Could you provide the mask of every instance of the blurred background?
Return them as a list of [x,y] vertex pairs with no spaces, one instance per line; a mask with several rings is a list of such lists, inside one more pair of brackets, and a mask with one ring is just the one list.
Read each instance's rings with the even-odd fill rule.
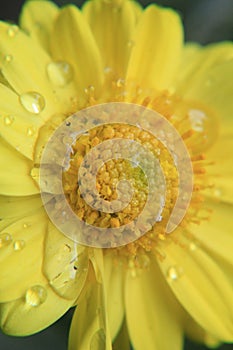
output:
[[[185,30],[185,37],[187,41],[195,41],[204,44],[226,40],[233,40],[233,0],[159,0],[155,3],[165,6],[169,6],[179,11],[184,24]],[[67,342],[69,327],[71,321],[73,310],[71,310],[53,325],[45,330],[35,335],[24,338],[18,338],[6,336],[0,332],[0,350],[49,350],[53,349],[60,350],[67,350]],[[0,20],[6,20],[16,22],[21,8],[24,1],[20,0],[0,0]],[[193,343],[186,339],[185,344],[185,350],[204,350],[208,348],[201,345]],[[56,0],[57,5],[63,5],[71,2],[81,6],[84,1],[78,1]],[[218,350],[233,350],[233,345],[222,345]],[[140,0],[140,3],[144,6],[153,3],[153,1]]]

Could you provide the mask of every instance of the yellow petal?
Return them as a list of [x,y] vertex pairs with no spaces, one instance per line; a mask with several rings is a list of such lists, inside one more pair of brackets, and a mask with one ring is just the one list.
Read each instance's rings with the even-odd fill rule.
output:
[[[173,81],[171,82],[172,86],[171,89],[173,90],[177,90],[181,89],[181,85],[183,87],[184,82],[190,84],[192,83],[191,77],[193,78],[191,74],[195,62],[200,56],[202,48],[200,44],[189,42],[184,45],[180,59],[180,60],[177,73],[174,77]],[[182,90],[182,94],[186,92]],[[189,77],[189,79],[186,78]]]
[[[160,350],[181,349],[182,345],[182,336],[181,325],[176,310],[177,306],[174,297],[167,287],[156,264],[152,261],[149,269],[143,271],[136,277],[129,272],[128,275],[125,288],[125,302],[127,323],[131,341],[135,350],[146,349]],[[164,332],[164,330],[169,330],[169,337]]]
[[195,99],[209,106],[214,110],[216,110],[221,120],[224,116],[227,121],[231,117],[233,109],[231,101],[233,87],[233,83],[231,77],[233,73],[233,47],[232,43],[223,43],[219,44],[213,44],[201,50],[196,50],[190,58],[189,62],[183,63],[180,68],[181,72],[181,76],[177,75],[177,79],[174,84],[176,89],[177,94],[189,99]]
[[3,218],[20,218],[24,217],[30,213],[42,207],[41,195],[33,195],[35,196],[14,197],[4,196],[0,196],[0,217]]
[[120,330],[117,335],[116,339],[114,340],[113,347],[114,350],[120,350],[124,349],[125,350],[129,350],[131,349],[130,344],[129,335],[127,329],[126,322],[124,321]]
[[86,248],[69,239],[63,234],[49,221],[48,230],[45,243],[43,267],[43,271],[51,286],[57,294],[67,299],[77,299],[84,285],[87,276],[88,266],[88,257]]
[[232,205],[233,205],[233,190],[232,179],[232,175],[217,174],[219,175],[210,178],[212,182],[214,185],[214,187],[207,191],[206,190],[206,195],[211,198],[217,200],[228,203]]
[[30,176],[30,172],[33,166],[32,162],[27,159],[8,145],[4,141],[0,139],[0,165],[1,169],[0,176],[0,194],[7,195],[29,195],[39,193],[39,189],[36,184]]
[[43,206],[40,194],[35,195],[25,196],[10,196],[0,195],[0,232],[7,228],[18,220],[26,217],[34,213]]
[[[228,125],[227,130],[221,130],[220,131],[221,133],[217,141],[206,153],[207,159],[214,162],[214,164],[208,167],[208,175],[210,184],[214,186],[211,188],[205,191],[205,195],[217,201],[222,201],[228,203],[233,204],[233,185],[232,187],[233,179],[233,165],[232,161],[233,139],[233,125]],[[220,129],[221,129],[222,124],[220,124]]]
[[203,343],[207,346],[211,348],[215,348],[221,345],[221,341],[218,339],[212,334],[208,333],[201,327],[189,316],[187,312],[186,311],[186,316],[184,320],[184,327],[186,335],[192,340],[199,343]]
[[[38,285],[46,283],[46,280],[41,271],[42,267],[44,243],[47,225],[47,217],[43,210],[39,210],[36,214],[17,220],[3,230],[2,230],[0,234],[2,245],[0,249],[0,263],[1,267],[0,272],[0,302],[6,302],[23,297],[27,289],[32,285]],[[8,241],[5,240],[7,234]]]
[[36,142],[39,127],[42,125],[42,120],[38,119],[37,117],[33,116],[25,110],[19,102],[19,98],[14,92],[4,85],[0,84],[0,93],[1,97],[0,104],[0,120],[1,136],[10,144],[21,153],[30,159],[33,159],[33,149]]
[[163,9],[157,6],[153,5],[144,10],[135,33],[135,45],[132,50],[132,54],[129,62],[129,66],[127,74],[127,80],[147,89],[151,88],[162,89],[167,88],[175,73],[179,62],[181,51],[183,37],[182,30],[182,25],[179,16],[173,11],[169,9]]
[[110,68],[115,78],[124,78],[126,71],[130,54],[134,43],[132,41],[138,15],[135,8],[134,2],[124,1],[119,4],[112,2],[99,1],[93,0],[95,1],[90,1],[85,4],[83,10],[90,26],[99,48],[104,66]]
[[139,2],[135,1],[130,1],[131,8],[132,8],[134,12],[136,17],[136,21],[138,21],[140,17],[143,12],[144,9],[143,8]]
[[7,80],[3,75],[1,71],[0,72],[0,84],[2,84],[10,88],[11,88]]
[[[224,341],[232,341],[233,329],[232,316],[233,306],[232,302],[233,298],[233,294],[232,287],[222,268],[199,246],[195,249],[191,246],[186,249],[173,243],[166,247],[166,258],[163,262],[159,262],[160,267],[166,279],[177,298],[184,307],[191,315],[195,321],[211,334]],[[188,244],[188,242],[182,242]]]
[[59,10],[57,6],[53,2],[47,1],[33,0],[35,1],[29,1],[24,4],[20,17],[20,25],[25,31],[29,33],[31,37],[39,43],[45,50],[49,52],[50,48],[50,37],[54,21],[57,15]]
[[123,320],[124,314],[123,291],[123,279],[124,277],[122,268],[118,262],[114,260],[114,255],[110,253],[104,256],[104,279],[103,283],[104,283],[106,289],[107,309],[111,338],[114,339],[120,328]]
[[[34,117],[38,117],[47,120],[53,114],[60,111],[61,113],[63,106],[59,99],[56,98],[56,94],[48,79],[47,72],[47,66],[51,61],[51,59],[47,53],[40,47],[38,43],[28,36],[22,30],[18,30],[16,34],[12,37],[9,37],[9,24],[0,21],[0,35],[1,39],[0,44],[0,65],[3,75],[14,89],[19,95],[24,95],[24,105],[27,112],[34,109],[32,103],[33,102],[37,103],[37,116],[33,113]],[[37,99],[27,97],[26,99],[24,93],[29,93],[31,94],[37,92]]]
[[98,48],[91,31],[82,13],[73,5],[69,5],[61,10],[55,24],[53,34],[53,39],[51,43],[51,47],[53,58],[56,60],[64,60],[73,65],[75,75],[74,78],[77,85],[77,95],[79,96],[79,100],[86,98],[85,95],[84,89],[93,86],[97,95],[103,81],[103,68],[100,54]]
[[233,234],[232,236],[233,224],[231,218],[233,206],[232,205],[211,200],[207,200],[205,206],[211,210],[210,217],[208,221],[201,221],[201,225],[190,225],[190,230],[194,235],[201,243],[204,247],[221,256],[225,260],[233,265],[233,256],[232,252],[233,242]]
[[183,93],[185,92],[184,85],[184,84],[189,82],[190,85],[192,82],[191,77],[194,78],[192,75],[194,69],[198,69],[197,61],[200,65],[199,59],[200,61],[200,56],[204,49],[202,46],[196,43],[191,43],[189,42],[184,45],[181,56],[180,60],[178,73],[174,78],[172,82],[173,86],[173,89],[180,90],[181,92],[181,88]]
[[[96,350],[103,349],[108,350],[112,350],[111,339],[108,324],[105,297],[105,287],[103,283],[98,282],[94,274],[93,268],[91,266],[89,276],[89,280],[86,284],[75,311],[72,321],[69,340],[69,350],[88,350],[86,349]],[[94,254],[95,265],[98,264],[98,273],[103,282],[103,259],[101,250],[100,250]]]
[[48,285],[33,285],[26,293],[25,297],[11,302],[0,304],[1,325],[2,331],[10,335],[21,336],[30,335],[47,327],[57,320],[72,306],[72,302],[59,297]]
[[[29,1],[24,5],[20,20],[21,27],[30,33],[31,38],[44,48],[49,54],[51,50],[50,47],[53,40],[52,35],[55,20],[59,13],[58,7],[52,2],[48,1],[35,0],[33,1]],[[63,61],[56,62],[51,61],[47,67],[47,75],[57,98],[57,102],[61,101],[60,107],[62,108],[59,110],[68,113],[73,113],[71,106],[71,102],[72,98],[76,97],[77,91],[72,79],[73,69],[68,63]]]

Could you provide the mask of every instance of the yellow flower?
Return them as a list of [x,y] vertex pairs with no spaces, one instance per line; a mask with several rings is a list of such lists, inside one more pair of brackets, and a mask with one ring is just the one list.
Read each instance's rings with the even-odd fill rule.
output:
[[[20,27],[0,22],[0,160],[1,164],[0,183],[0,320],[2,330],[8,334],[21,336],[40,331],[54,322],[72,306],[77,305],[70,331],[69,349],[92,350],[113,349],[128,350],[130,342],[135,350],[181,350],[184,334],[211,346],[223,342],[231,342],[233,338],[232,237],[232,164],[230,160],[232,149],[233,48],[231,43],[212,44],[204,48],[194,44],[183,45],[183,36],[180,18],[174,11],[153,5],[143,10],[136,2],[125,0],[93,0],[85,3],[81,11],[71,4],[59,10],[52,2],[35,0],[26,3],[21,14]],[[108,129],[99,127],[87,139],[86,134],[73,145],[72,162],[63,177],[64,192],[69,203],[79,217],[102,227],[117,227],[128,222],[144,204],[142,194],[136,194],[130,210],[104,217],[84,204],[74,180],[82,160],[90,148],[113,136],[137,140],[159,154],[168,185],[167,196],[161,217],[153,228],[136,240],[123,246],[105,249],[88,247],[76,243],[59,231],[49,218],[42,204],[38,175],[42,153],[51,135],[68,117],[84,108],[111,102],[132,103],[146,107],[164,117],[179,133],[189,152],[194,174],[193,194],[187,213],[177,228],[171,234],[166,234],[166,226],[177,196],[177,174],[168,151],[148,133],[136,130],[135,126],[109,125]],[[114,200],[113,178],[120,178],[111,169],[118,169],[116,160],[98,176],[98,187],[105,199]],[[133,169],[139,189],[144,184],[141,173]],[[129,166],[122,161],[118,167],[128,170]]]

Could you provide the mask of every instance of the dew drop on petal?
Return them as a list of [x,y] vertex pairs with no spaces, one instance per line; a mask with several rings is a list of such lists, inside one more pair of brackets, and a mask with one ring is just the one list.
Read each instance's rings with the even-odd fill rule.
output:
[[39,171],[40,171],[38,167],[33,167],[31,170],[30,174],[32,178],[36,180],[37,182],[39,179]]
[[202,132],[204,131],[204,127],[207,120],[207,117],[204,111],[195,109],[190,109],[188,114],[189,116],[189,121],[190,119],[192,129],[198,132]]
[[8,28],[7,32],[8,36],[12,38],[14,38],[18,32],[19,30],[18,26],[16,25],[12,25]]
[[95,87],[92,85],[88,86],[88,87],[84,89],[85,94],[89,95],[93,94],[94,90],[95,92]]
[[6,126],[10,126],[14,121],[14,117],[10,115],[8,117],[7,115],[4,119],[4,123]]
[[31,306],[36,307],[44,303],[47,297],[47,292],[45,288],[39,285],[37,285],[30,287],[26,292],[25,299],[26,303],[30,305]]
[[164,233],[160,233],[159,235],[158,233],[158,238],[163,241],[166,240],[166,237]]
[[150,257],[146,254],[140,254],[138,257],[138,261],[140,268],[148,268],[150,265]]
[[15,251],[19,251],[23,249],[25,246],[25,241],[21,240],[17,240],[13,243],[13,247]]
[[127,42],[127,46],[130,48],[132,48],[135,44],[136,43],[132,40],[130,40]]
[[65,251],[63,252],[70,253],[71,252],[71,248],[70,245],[66,244],[64,244],[63,250]]
[[8,233],[3,233],[1,234],[0,235],[0,248],[2,248],[9,245],[12,241],[12,238],[10,234]]
[[131,268],[130,271],[130,275],[132,279],[133,277],[133,279],[137,277],[138,273],[137,275],[137,269],[135,268]]
[[104,69],[104,73],[107,74],[108,74],[112,71],[111,67],[106,66]]
[[190,251],[195,251],[197,249],[197,245],[195,243],[191,242],[189,246]]
[[29,127],[27,130],[27,134],[28,136],[32,136],[35,135],[36,131],[37,130],[33,127]]
[[170,280],[174,281],[178,279],[179,278],[179,274],[176,268],[177,267],[172,266],[168,268],[167,274],[167,278]]
[[57,62],[50,62],[47,66],[47,72],[49,79],[52,83],[53,84],[59,87],[62,87],[66,85],[72,80],[73,76],[73,70],[70,64],[66,62],[59,61]]
[[193,103],[193,106],[188,106],[186,112],[189,119],[191,129],[196,133],[196,139],[197,139],[195,147],[195,152],[202,152],[206,149],[210,147],[215,141],[218,135],[219,127],[218,128],[219,123],[218,116],[210,109],[205,106],[198,106]]
[[116,82],[116,86],[119,88],[123,87],[125,84],[125,80],[121,78],[119,78]]
[[13,56],[9,54],[5,55],[4,58],[5,62],[9,63],[10,62],[13,60]]
[[43,96],[37,92],[35,92],[31,91],[33,92],[28,92],[23,94],[19,96],[19,100],[22,106],[29,112],[34,114],[38,114],[42,112],[44,110],[45,106],[45,100]]
[[215,188],[213,192],[214,196],[217,197],[221,197],[222,193],[222,192],[219,188]]

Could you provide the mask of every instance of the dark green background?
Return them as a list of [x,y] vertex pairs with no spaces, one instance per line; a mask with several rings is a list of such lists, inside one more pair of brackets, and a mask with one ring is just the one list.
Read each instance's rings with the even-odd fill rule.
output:
[[[233,39],[233,0],[159,0],[155,2],[157,3],[177,9],[181,15],[185,28],[186,40],[199,42],[205,44],[207,43]],[[22,338],[9,337],[0,333],[0,350],[67,350],[67,345],[68,331],[73,311],[71,310],[51,327],[33,336]],[[0,1],[0,19],[14,21],[16,21],[23,1],[19,0]],[[185,346],[185,350],[204,350],[208,348],[192,343],[186,339]],[[223,345],[218,349],[225,350],[233,349],[233,345]],[[57,0],[56,3],[60,5],[70,3],[65,0]],[[141,4],[146,5],[154,1],[140,1]],[[74,1],[76,4],[81,5],[84,1]],[[155,350],[153,349],[142,349],[145,350]]]

